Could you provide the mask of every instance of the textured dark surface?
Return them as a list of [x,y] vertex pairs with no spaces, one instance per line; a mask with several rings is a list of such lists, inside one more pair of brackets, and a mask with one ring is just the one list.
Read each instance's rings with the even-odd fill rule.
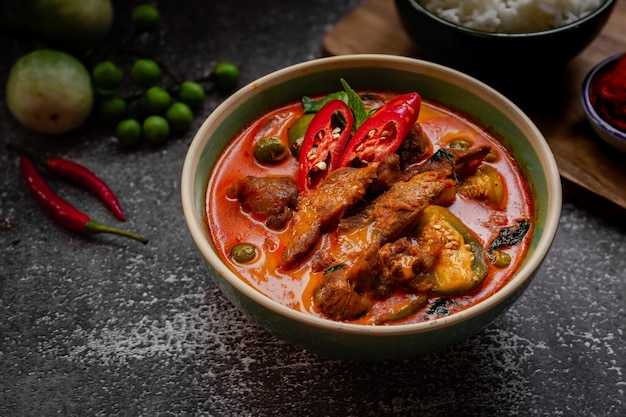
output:
[[[22,129],[9,115],[2,91],[0,103],[0,383],[0,416],[202,415],[207,416],[377,416],[381,415],[450,416],[626,416],[626,244],[625,213],[566,183],[562,221],[554,246],[530,288],[512,309],[477,336],[444,352],[403,362],[372,364],[342,362],[319,357],[277,340],[242,316],[218,291],[200,261],[187,230],[180,205],[180,171],[193,131],[156,148],[146,146],[134,151],[120,151],[110,132],[93,122],[64,139],[45,138]],[[322,56],[321,39],[336,21],[359,4],[359,0],[277,1],[263,3],[241,0],[219,1],[157,2],[164,18],[158,54],[173,71],[192,79],[208,74],[216,61],[231,60],[242,68],[242,84],[287,65]],[[32,148],[81,162],[98,172],[117,192],[129,217],[124,226],[152,238],[147,246],[110,236],[82,238],[53,224],[31,198],[19,174],[17,158],[3,149],[6,142],[27,142]],[[59,192],[101,221],[118,224],[95,200],[73,187],[62,187]],[[11,63],[28,50],[28,44],[4,35],[0,39],[0,79],[5,80]],[[124,20],[134,2],[118,2],[111,42],[129,30]],[[226,97],[212,90],[193,129]]]

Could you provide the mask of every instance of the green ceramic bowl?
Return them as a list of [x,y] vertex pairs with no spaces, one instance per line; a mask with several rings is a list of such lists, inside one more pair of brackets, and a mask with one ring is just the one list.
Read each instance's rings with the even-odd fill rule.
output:
[[482,68],[492,67],[494,72],[526,72],[530,70],[542,71],[552,66],[564,64],[580,53],[594,40],[604,27],[616,4],[615,0],[605,0],[599,8],[577,21],[557,28],[528,33],[498,33],[471,29],[445,20],[427,10],[419,0],[394,0],[402,25],[411,38],[418,44],[423,47],[442,62],[458,64],[464,67],[471,67],[473,63]]
[[[540,132],[526,115],[510,101],[492,88],[464,74],[436,64],[404,57],[377,55],[354,55],[319,59],[294,65],[265,76],[240,89],[222,103],[203,123],[191,144],[184,162],[181,183],[182,204],[189,231],[210,274],[228,299],[254,321],[278,337],[314,352],[331,357],[352,360],[378,361],[403,359],[435,352],[474,335],[507,310],[528,286],[549,251],[558,226],[561,206],[561,183],[553,155]],[[205,211],[205,196],[208,178],[220,152],[237,132],[256,117],[273,108],[306,95],[312,95],[337,91],[339,78],[345,78],[354,89],[388,89],[400,92],[417,91],[426,99],[435,100],[468,115],[500,136],[526,173],[535,203],[535,228],[529,252],[514,276],[500,291],[483,302],[450,316],[416,324],[385,326],[369,326],[337,322],[309,315],[284,306],[261,294],[238,278],[220,259],[207,231]]]

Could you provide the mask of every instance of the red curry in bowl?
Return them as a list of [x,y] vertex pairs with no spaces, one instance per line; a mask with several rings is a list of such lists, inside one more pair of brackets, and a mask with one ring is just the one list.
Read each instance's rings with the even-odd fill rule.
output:
[[232,139],[219,158],[209,178],[206,201],[209,234],[223,261],[246,283],[277,302],[306,313],[338,321],[372,325],[410,323],[430,320],[460,311],[494,294],[510,279],[525,255],[532,228],[532,201],[523,174],[507,150],[486,129],[466,117],[436,103],[422,100],[418,93],[403,94],[386,91],[353,91],[344,83],[345,91],[288,103],[257,118]]

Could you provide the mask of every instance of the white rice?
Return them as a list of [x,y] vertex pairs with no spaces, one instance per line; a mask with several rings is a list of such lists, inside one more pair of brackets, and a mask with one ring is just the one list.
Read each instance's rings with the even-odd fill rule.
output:
[[569,24],[586,16],[599,7],[606,0],[420,0],[419,3],[431,12],[448,21],[473,29],[491,32],[513,33],[534,32],[546,30]]

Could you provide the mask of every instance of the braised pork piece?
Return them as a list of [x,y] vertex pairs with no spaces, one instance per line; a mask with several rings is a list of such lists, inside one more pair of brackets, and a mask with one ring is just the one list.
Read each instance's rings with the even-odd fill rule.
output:
[[236,199],[248,210],[265,223],[269,228],[277,230],[283,228],[293,215],[292,209],[296,206],[298,197],[298,190],[295,182],[290,177],[257,177],[248,175],[239,179],[229,186],[227,190],[227,197]]
[[376,291],[376,280],[382,273],[379,252],[382,245],[398,237],[414,223],[424,209],[438,199],[446,190],[454,188],[454,182],[448,178],[449,171],[428,171],[423,173],[419,173],[407,179],[401,179],[394,183],[389,190],[380,195],[360,213],[341,221],[338,228],[339,239],[351,240],[353,246],[347,251],[331,255],[333,264],[340,263],[346,266],[326,274],[314,293],[314,302],[323,314],[335,320],[353,320],[368,312],[371,307],[373,298],[379,298],[383,295]]
[[[272,298],[292,308],[333,320],[378,325],[424,321],[461,310],[491,295],[503,286],[521,260],[527,248],[523,233],[492,250],[489,242],[508,228],[516,229],[521,220],[525,226],[524,233],[532,230],[532,207],[527,187],[517,166],[505,149],[484,130],[462,117],[431,103],[423,103],[419,118],[394,149],[372,161],[353,160],[350,165],[335,167],[311,188],[300,189],[298,157],[291,157],[277,164],[265,165],[251,157],[255,143],[268,136],[280,138],[293,149],[288,129],[303,117],[302,103],[291,103],[261,117],[238,135],[220,157],[207,192],[207,214],[209,230],[226,263],[247,283]],[[241,263],[229,255],[230,248],[242,243],[256,247],[257,257]],[[384,136],[403,129],[392,129],[385,132],[367,131],[365,137],[382,134],[381,140],[398,140]],[[388,102],[399,95],[378,92],[375,96]],[[322,130],[314,138],[323,138]]]
[[361,168],[353,168],[347,167],[333,171],[318,187],[300,197],[297,207],[290,240],[282,255],[282,266],[287,269],[293,267],[309,253],[319,240],[324,229],[336,224],[346,211],[350,207],[362,200],[372,183],[380,184],[376,179],[383,178],[389,180],[393,177],[393,173],[399,174],[399,160],[397,155],[388,155],[380,163],[373,163]]

